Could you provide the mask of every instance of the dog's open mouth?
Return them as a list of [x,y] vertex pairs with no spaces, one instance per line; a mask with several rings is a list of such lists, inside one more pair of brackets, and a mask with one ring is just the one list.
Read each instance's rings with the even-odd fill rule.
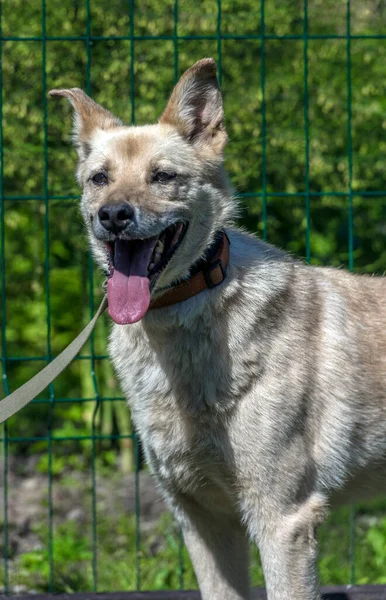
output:
[[109,314],[116,324],[130,324],[139,321],[146,313],[150,304],[150,293],[156,281],[176,251],[182,240],[188,225],[180,222],[167,227],[159,236],[145,239],[126,240],[122,239],[116,239],[113,244],[108,244],[110,260],[110,275],[107,288],[109,309]]

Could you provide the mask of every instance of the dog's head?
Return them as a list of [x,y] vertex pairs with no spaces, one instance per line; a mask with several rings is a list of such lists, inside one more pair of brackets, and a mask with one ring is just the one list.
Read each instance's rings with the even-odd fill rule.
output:
[[132,323],[141,319],[149,307],[151,295],[161,294],[164,288],[189,274],[189,269],[202,255],[212,241],[217,230],[225,225],[231,216],[232,205],[227,181],[222,167],[223,153],[227,138],[223,120],[222,98],[216,76],[216,68],[213,59],[203,59],[186,71],[176,86],[158,124],[143,126],[127,126],[77,88],[53,90],[49,94],[68,98],[75,109],[74,140],[79,156],[77,179],[83,190],[81,206],[96,260],[110,276],[108,284],[109,312],[116,323]]

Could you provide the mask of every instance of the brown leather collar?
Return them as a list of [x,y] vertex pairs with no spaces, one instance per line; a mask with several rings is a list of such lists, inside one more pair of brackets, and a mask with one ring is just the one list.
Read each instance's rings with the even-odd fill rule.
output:
[[223,230],[221,242],[215,255],[204,262],[199,271],[183,282],[172,287],[161,296],[150,303],[150,309],[156,309],[166,307],[181,302],[194,296],[207,289],[213,288],[222,283],[226,276],[226,272],[229,260],[229,249],[230,243],[228,238]]

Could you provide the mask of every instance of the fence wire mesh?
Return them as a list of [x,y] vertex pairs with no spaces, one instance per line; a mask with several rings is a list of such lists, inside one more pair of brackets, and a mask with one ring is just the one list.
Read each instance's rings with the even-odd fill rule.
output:
[[[300,0],[281,4],[278,0],[204,0],[194,5],[186,0],[141,3],[128,0],[110,3],[105,0],[17,0],[0,3],[0,100],[1,356],[3,391],[5,396],[53,358],[92,314],[102,283],[86,251],[86,241],[77,211],[78,189],[71,183],[75,156],[69,145],[70,108],[47,100],[50,87],[81,87],[131,124],[155,121],[174,83],[185,68],[204,55],[216,57],[231,140],[226,161],[242,202],[241,221],[268,241],[277,244],[316,264],[344,264],[350,269],[381,273],[386,266],[383,225],[385,213],[382,154],[385,147],[385,106],[386,10],[384,2]],[[144,472],[139,444],[107,360],[105,345],[108,323],[100,323],[89,344],[67,372],[27,409],[4,425],[2,437],[2,533],[3,561],[0,583],[7,594],[28,577],[42,591],[114,590],[114,579],[100,578],[101,555],[108,533],[103,522],[105,505],[97,490],[110,466],[128,480],[133,489],[133,526],[123,537],[132,578],[122,585],[140,590],[148,568],[141,538],[140,477]],[[80,474],[79,493],[87,497],[89,516],[77,523],[73,547],[66,536],[66,543],[88,574],[84,579],[59,576],[63,524],[58,517],[56,486],[76,471]],[[45,483],[44,512],[37,532],[33,519],[27,525],[39,539],[38,547],[19,548],[13,520],[12,487],[19,485],[12,473],[31,475],[31,469]],[[335,528],[335,536],[344,538],[334,557],[326,554],[322,568],[325,583],[356,583],[356,568],[366,566],[372,554],[361,555],[354,539],[370,535],[352,512],[342,513],[347,534]],[[175,580],[168,575],[154,582],[154,587],[185,586],[186,559],[179,534],[172,530]],[[334,572],[328,581],[329,563],[339,563],[340,577]],[[73,561],[66,561],[67,570],[75,569]],[[158,573],[169,570],[159,563]]]

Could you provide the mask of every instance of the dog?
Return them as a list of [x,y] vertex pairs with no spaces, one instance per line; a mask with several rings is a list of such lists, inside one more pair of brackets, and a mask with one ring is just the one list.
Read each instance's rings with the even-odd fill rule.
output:
[[50,95],[68,98],[74,109],[74,140],[79,156],[77,179],[83,190],[81,209],[96,262],[108,275],[109,312],[113,321],[108,350],[127,400],[149,464],[182,530],[204,600],[245,600],[250,597],[248,570],[249,539],[259,546],[269,600],[315,600],[320,597],[316,565],[317,552],[316,531],[331,504],[360,498],[386,490],[386,279],[362,276],[330,268],[311,267],[234,226],[237,204],[223,165],[223,153],[227,140],[222,99],[213,59],[203,59],[187,70],[179,80],[157,125],[127,126],[77,88],[50,91]]

